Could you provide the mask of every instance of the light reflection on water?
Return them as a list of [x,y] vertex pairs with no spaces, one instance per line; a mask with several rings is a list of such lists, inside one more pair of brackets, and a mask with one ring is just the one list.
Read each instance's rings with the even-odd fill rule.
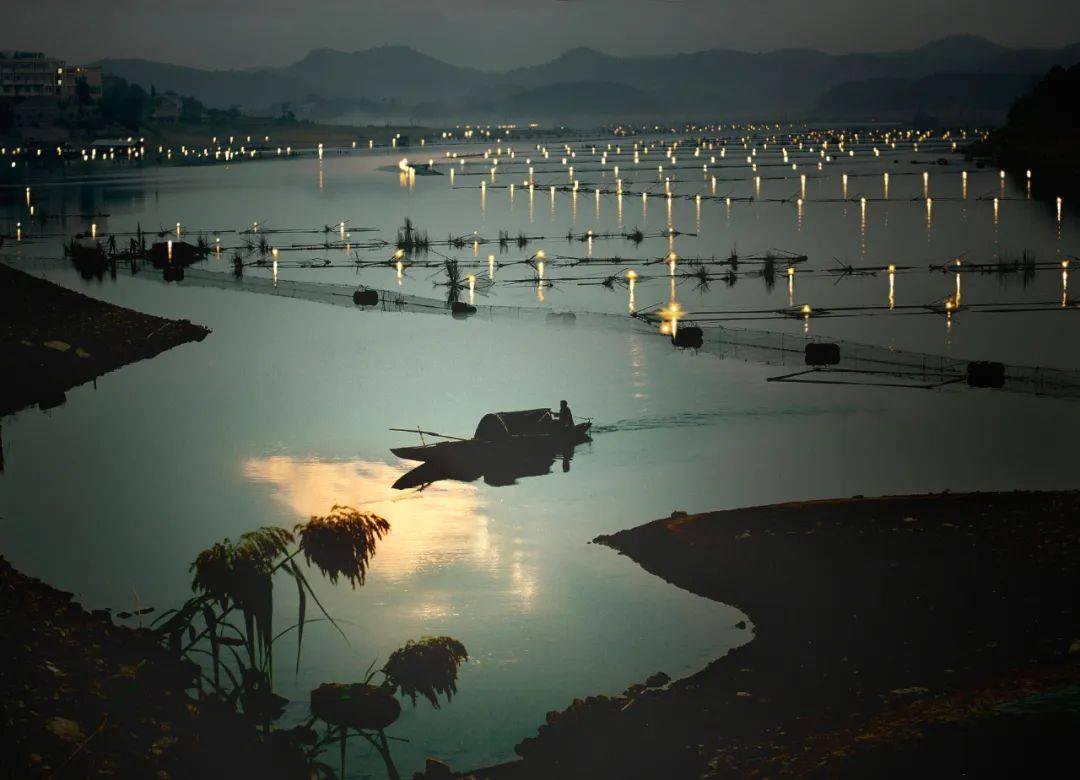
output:
[[[330,612],[347,620],[354,648],[313,628],[301,678],[285,692],[302,711],[308,689],[326,680],[349,680],[407,639],[436,632],[459,636],[474,654],[452,706],[439,713],[405,707],[403,767],[412,772],[427,754],[451,757],[460,768],[510,757],[512,745],[574,696],[616,691],[658,669],[684,676],[746,638],[731,631],[737,611],[689,596],[586,540],[682,509],[697,510],[861,493],[1069,486],[1074,480],[1069,459],[1041,444],[1075,439],[1074,406],[991,394],[829,389],[765,384],[769,369],[672,349],[660,336],[371,312],[163,283],[151,277],[86,282],[58,262],[48,275],[76,289],[150,312],[204,323],[215,330],[208,339],[126,368],[70,393],[68,404],[44,415],[32,410],[3,422],[8,469],[0,484],[0,537],[12,562],[98,606],[129,607],[133,589],[151,604],[174,604],[187,592],[187,564],[204,545],[266,523],[290,526],[339,502],[384,514],[393,524],[363,589],[323,588]],[[96,221],[99,233],[182,224],[185,235],[202,228],[335,226],[376,227],[388,239],[406,215],[434,237],[522,231],[554,237],[508,253],[472,242],[460,253],[501,283],[523,275],[511,263],[546,248],[545,286],[522,284],[477,291],[490,302],[618,312],[667,300],[683,310],[795,306],[795,273],[774,292],[753,277],[698,290],[673,276],[685,266],[644,266],[643,261],[784,249],[806,252],[817,269],[864,256],[866,266],[924,266],[966,253],[976,261],[1023,248],[1056,258],[1076,235],[1074,225],[1037,202],[1008,200],[1009,219],[981,195],[1012,192],[995,172],[934,174],[934,206],[920,202],[922,175],[886,177],[887,199],[857,212],[853,203],[815,203],[849,190],[834,166],[817,173],[802,204],[735,202],[728,197],[789,197],[799,191],[800,178],[699,182],[724,201],[667,200],[664,208],[596,209],[577,209],[578,193],[550,191],[550,210],[516,209],[468,177],[407,177],[377,170],[385,158],[333,157],[210,169],[149,170],[35,183],[33,195],[52,212],[110,212]],[[389,487],[408,467],[390,464],[388,426],[420,424],[451,434],[468,433],[483,411],[555,404],[563,397],[597,424],[596,442],[575,458],[572,471],[525,479],[506,489],[444,481],[418,494],[397,494]],[[814,319],[814,332],[940,352],[949,345],[975,357],[1076,366],[1076,321],[1065,314],[973,318]],[[623,241],[588,241],[585,254],[628,258],[602,272],[621,276],[632,265],[649,277],[606,288],[559,282],[558,253],[581,254],[562,235],[617,230],[623,219],[646,233],[694,227],[700,235],[649,239],[638,247]],[[279,278],[358,283],[432,296],[437,278],[396,258],[377,270],[278,268]],[[884,299],[882,273],[839,281],[798,268],[798,305],[895,304],[894,275]],[[963,279],[964,303],[1001,298],[1067,300],[1067,268],[1040,273],[1030,286],[971,273]],[[917,273],[898,279],[903,305],[960,296],[961,273]],[[852,197],[874,188],[891,160],[880,160],[869,179],[850,178]],[[21,214],[24,189],[0,192],[5,213]],[[629,166],[618,173],[628,190],[639,191]],[[206,265],[228,272],[225,248]],[[776,327],[807,329],[810,321],[793,317]],[[61,550],[51,541],[61,532],[77,543]],[[61,228],[68,233],[89,227],[72,217]],[[49,254],[43,244],[4,251]]]
[[[500,556],[488,531],[488,519],[483,511],[483,500],[476,485],[445,481],[436,483],[421,492],[399,493],[390,486],[409,469],[382,462],[361,460],[329,461],[275,455],[245,460],[242,465],[243,476],[253,482],[273,486],[275,498],[299,518],[324,514],[333,503],[353,501],[366,510],[392,519],[392,532],[378,547],[376,564],[379,577],[395,582],[406,580],[420,572],[466,558],[473,566],[491,569],[498,567]],[[525,607],[532,592],[523,595],[522,602]]]
[[[644,497],[624,458],[631,452],[609,435],[603,458],[591,447],[579,448],[572,471],[522,479],[510,488],[440,481],[420,493],[395,493],[390,486],[410,465],[392,465],[388,449],[410,438],[385,428],[414,421],[466,435],[483,411],[571,400],[578,415],[629,418],[651,402],[633,386],[651,381],[645,356],[656,344],[616,334],[457,322],[474,351],[469,360],[447,362],[438,338],[439,318],[376,314],[359,322],[349,309],[203,289],[169,287],[123,277],[99,291],[104,297],[170,316],[187,315],[214,328],[210,337],[124,369],[69,393],[68,403],[46,415],[31,410],[5,420],[6,471],[0,483],[0,527],[5,553],[16,566],[76,593],[90,607],[130,608],[134,592],[142,604],[171,605],[183,599],[190,583],[187,566],[202,547],[262,525],[291,526],[338,503],[380,513],[392,523],[362,588],[334,587],[313,576],[322,601],[343,626],[351,644],[319,624],[306,633],[301,676],[280,675],[280,692],[291,700],[289,718],[304,717],[308,692],[323,681],[355,681],[369,664],[413,637],[446,634],[462,639],[472,655],[452,704],[440,711],[408,706],[395,734],[412,739],[396,751],[400,766],[411,774],[429,754],[446,757],[463,767],[509,759],[514,744],[541,724],[545,712],[591,692],[615,693],[661,668],[674,676],[688,675],[749,635],[732,627],[743,617],[734,609],[686,594],[589,540],[690,503],[683,479],[662,481]],[[639,461],[664,438],[664,427],[638,431]],[[274,595],[284,621],[295,611],[295,592],[283,586]],[[575,371],[574,346],[587,350],[595,373]],[[435,388],[471,388],[433,405]],[[358,746],[353,765],[378,771]],[[410,343],[410,360],[395,362],[399,343]],[[665,379],[663,393],[680,406],[679,395]],[[60,534],[76,543],[59,548],[51,541]],[[713,373],[715,361],[685,368]],[[52,278],[79,284],[70,270]],[[476,374],[489,377],[483,385],[469,384]]]

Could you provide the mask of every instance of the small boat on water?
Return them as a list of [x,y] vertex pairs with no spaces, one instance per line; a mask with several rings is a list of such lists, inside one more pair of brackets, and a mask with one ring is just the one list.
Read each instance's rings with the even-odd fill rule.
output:
[[471,440],[446,437],[447,441],[417,446],[391,448],[391,452],[402,459],[447,465],[458,465],[499,459],[520,457],[534,453],[556,453],[572,449],[576,445],[590,440],[588,433],[592,422],[582,422],[569,427],[557,419],[550,409],[488,413],[481,419]]

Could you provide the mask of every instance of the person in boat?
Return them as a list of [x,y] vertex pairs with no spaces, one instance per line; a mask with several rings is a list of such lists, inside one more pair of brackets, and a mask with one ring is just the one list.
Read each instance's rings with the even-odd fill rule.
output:
[[561,400],[559,410],[557,414],[557,420],[560,427],[569,430],[575,428],[574,418],[566,400]]

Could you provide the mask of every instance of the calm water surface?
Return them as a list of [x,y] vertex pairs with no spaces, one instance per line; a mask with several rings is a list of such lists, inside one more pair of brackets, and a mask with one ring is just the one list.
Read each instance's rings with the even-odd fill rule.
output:
[[[190,560],[213,541],[264,525],[292,525],[339,502],[378,512],[393,524],[363,588],[322,584],[319,595],[346,627],[349,645],[323,626],[310,627],[300,676],[278,675],[295,718],[305,715],[307,691],[324,681],[352,681],[409,638],[448,633],[471,650],[456,698],[441,711],[408,705],[393,734],[411,739],[396,749],[402,771],[412,772],[431,754],[463,767],[512,758],[512,746],[575,696],[616,692],[658,670],[683,677],[753,636],[734,627],[744,614],[678,590],[589,539],[672,513],[843,495],[1075,486],[1075,469],[1065,445],[1080,432],[1075,403],[990,392],[831,388],[765,383],[778,369],[678,351],[640,329],[555,328],[536,323],[357,311],[315,303],[163,282],[149,274],[85,281],[61,261],[56,237],[5,248],[5,259],[77,290],[155,314],[188,318],[214,329],[207,339],[130,366],[68,393],[68,403],[48,413],[28,409],[2,421],[7,471],[0,478],[0,545],[15,565],[75,594],[90,607],[176,604],[188,594]],[[110,212],[97,220],[99,233],[182,223],[209,232],[251,225],[312,228],[347,220],[389,240],[406,215],[435,236],[506,231],[552,236],[619,229],[617,203],[603,197],[597,219],[594,196],[543,198],[491,190],[484,204],[468,178],[418,177],[411,188],[383,170],[387,157],[348,156],[210,168],[98,173],[32,183],[41,208]],[[936,202],[928,226],[918,176],[893,178],[889,204],[873,202],[864,226],[858,204],[813,203],[814,191],[839,195],[839,175],[812,180],[801,219],[792,204],[724,204],[674,201],[671,224],[700,236],[677,238],[676,252],[686,256],[785,249],[807,254],[816,269],[833,263],[926,265],[963,252],[986,262],[997,253],[1030,249],[1042,258],[1066,257],[1076,229],[1009,184],[995,225],[988,202]],[[410,437],[386,429],[414,425],[466,436],[486,411],[556,405],[562,397],[603,428],[569,465],[505,488],[443,481],[421,493],[393,491],[389,485],[409,468],[388,451]],[[938,353],[1077,368],[1075,312],[959,317],[949,329],[939,316],[812,321],[813,332]],[[628,291],[564,282],[546,290],[540,305],[534,285],[497,285],[477,302],[612,312],[626,311]],[[788,304],[786,283],[768,291],[760,279],[744,278],[734,286],[679,284],[676,294],[686,308],[775,308]],[[799,273],[796,299],[820,306],[886,301],[886,276],[827,279]],[[1061,297],[1062,274],[1041,272],[1027,285],[972,274],[963,279],[966,300],[1053,300]],[[398,287],[389,269],[282,269],[281,277]],[[897,278],[896,297],[921,304],[953,294],[953,276],[914,274]],[[594,242],[594,256],[624,255],[630,268],[669,251],[667,240]],[[622,226],[660,231],[669,223],[665,202],[623,203]],[[403,292],[439,297],[436,272],[416,268],[401,279]],[[510,262],[543,247],[551,254],[585,252],[560,237],[499,255]],[[4,217],[18,220],[24,209],[22,182],[2,190]],[[933,191],[959,191],[959,168],[932,168]],[[666,300],[670,282],[662,278],[637,287],[639,303]],[[379,772],[378,761],[356,746],[355,776]],[[971,174],[970,189],[997,189],[997,174]],[[296,607],[292,590],[279,588],[281,621]],[[762,183],[779,196],[798,192],[795,180]],[[49,233],[84,231],[84,221],[73,220]],[[346,257],[338,248],[292,257]],[[802,330],[801,322],[757,324]]]

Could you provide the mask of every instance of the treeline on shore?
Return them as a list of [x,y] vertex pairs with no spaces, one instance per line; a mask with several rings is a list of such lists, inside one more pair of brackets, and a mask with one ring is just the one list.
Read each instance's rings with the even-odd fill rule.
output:
[[[76,95],[71,101],[75,110],[61,113],[51,120],[53,125],[89,135],[116,128],[136,133],[152,124],[157,124],[155,113],[163,99],[174,106],[167,121],[189,126],[196,125],[216,126],[247,118],[238,105],[225,109],[209,107],[193,96],[184,96],[171,92],[159,93],[153,84],[148,90],[137,84],[107,73],[103,78],[101,94],[96,100],[83,79],[77,84]],[[0,136],[19,133],[16,99],[0,98]],[[260,124],[287,125],[310,124],[297,119],[289,104],[283,104],[278,117],[257,117]]]
[[[1015,101],[1003,126],[993,132],[987,140],[972,147],[971,151],[974,155],[991,157],[1003,168],[1023,175],[1032,170],[1033,191],[1036,196],[1054,198],[1080,191],[1080,108],[1080,62],[1068,68],[1054,67],[1027,93]],[[1069,201],[1075,206],[1075,197]]]

